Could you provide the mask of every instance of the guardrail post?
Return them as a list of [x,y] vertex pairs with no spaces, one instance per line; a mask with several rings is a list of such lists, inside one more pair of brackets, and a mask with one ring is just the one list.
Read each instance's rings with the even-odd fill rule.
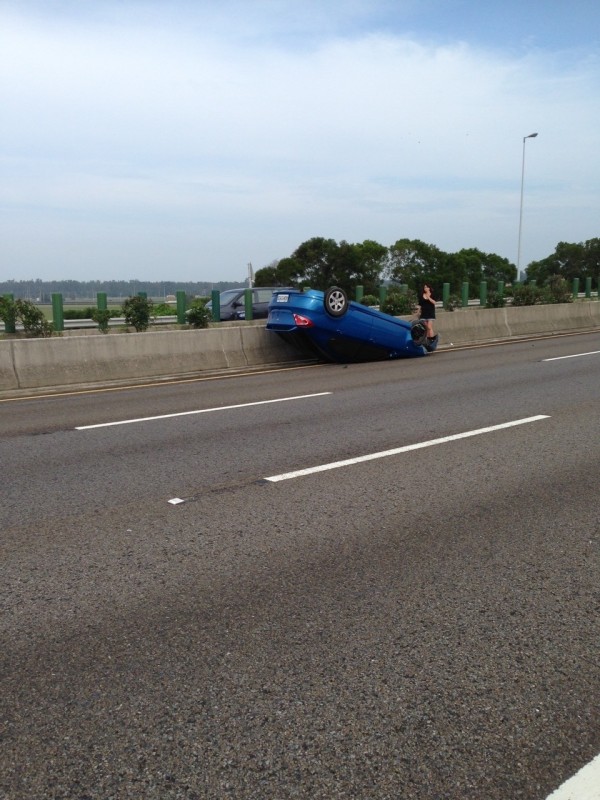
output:
[[176,293],[176,303],[177,323],[183,325],[186,321],[186,294],[184,290],[177,290]]
[[444,282],[442,289],[442,301],[445,309],[449,301],[450,293],[450,283]]
[[54,331],[60,332],[64,330],[63,298],[61,293],[52,293],[51,297],[52,299],[52,305],[53,325]]
[[252,299],[252,290],[248,288],[244,290],[245,320],[253,320]]
[[[16,321],[14,318],[13,320],[5,321],[4,326],[5,333],[16,333]],[[12,293],[8,293],[3,295],[3,296],[7,301],[14,302],[14,296]]]
[[579,278],[574,278],[573,280],[572,293],[573,299],[577,299],[578,298],[579,290]]
[[462,307],[468,307],[469,299],[469,282],[463,282],[462,285],[461,299]]
[[387,287],[384,285],[380,285],[379,290],[379,303],[381,307],[385,302],[387,295]]
[[217,290],[212,290],[211,295],[211,312],[212,318],[214,322],[220,322],[220,292]]
[[361,284],[356,286],[355,294],[355,298],[356,302],[361,302],[364,296],[364,288]]
[[487,281],[480,281],[480,306],[487,306]]
[[97,309],[101,311],[103,310],[107,310],[107,292],[97,292]]
[[591,276],[589,276],[585,278],[585,296],[587,299],[591,299],[591,293],[592,281]]

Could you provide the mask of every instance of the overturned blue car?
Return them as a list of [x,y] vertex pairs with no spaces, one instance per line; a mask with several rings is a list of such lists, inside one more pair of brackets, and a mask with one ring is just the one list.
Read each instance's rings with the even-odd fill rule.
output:
[[382,360],[425,356],[437,349],[438,337],[428,339],[425,324],[418,320],[410,322],[384,313],[371,307],[349,300],[343,289],[331,286],[326,292],[315,290],[286,289],[274,292],[268,310],[267,329],[273,331],[293,345],[305,355],[315,355],[328,361],[344,363]]

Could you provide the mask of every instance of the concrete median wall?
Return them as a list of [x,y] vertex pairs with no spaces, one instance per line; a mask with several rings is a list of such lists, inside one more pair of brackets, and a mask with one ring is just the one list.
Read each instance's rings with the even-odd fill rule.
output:
[[600,303],[595,301],[561,304],[515,307],[509,306],[499,309],[472,308],[459,310],[452,312],[439,312],[436,327],[440,335],[440,345],[452,343],[459,344],[483,342],[527,336],[600,328]]
[[201,330],[154,331],[141,333],[69,336],[40,339],[15,339],[0,341],[0,392],[32,389],[66,387],[166,378],[172,376],[196,375],[200,373],[298,361],[298,354],[277,336],[265,330],[264,326],[224,326]]
[[[25,339],[17,338],[0,340],[0,394],[6,396],[41,389],[53,390],[134,381],[160,380],[173,376],[190,376],[230,369],[241,369],[301,361],[297,352],[261,324],[243,323],[235,326],[220,325],[204,330],[180,330],[94,335],[85,334],[43,339]],[[453,312],[440,312],[435,323],[440,336],[440,347],[530,336],[600,328],[600,302],[591,302],[498,309],[463,309]]]

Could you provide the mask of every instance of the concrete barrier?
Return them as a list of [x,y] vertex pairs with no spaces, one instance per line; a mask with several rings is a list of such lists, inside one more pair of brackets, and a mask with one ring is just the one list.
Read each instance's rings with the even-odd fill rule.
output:
[[37,339],[13,339],[0,341],[0,395],[17,390],[53,389],[165,378],[256,367],[268,364],[289,363],[301,360],[296,352],[279,337],[265,330],[264,325],[222,326],[203,330],[152,331],[141,333],[72,336]]
[[[63,388],[85,387],[202,375],[232,369],[258,368],[265,365],[288,364],[303,361],[298,353],[275,334],[266,330],[263,322],[220,325],[204,330],[180,330],[69,336],[40,339],[0,339],[0,398],[43,390],[58,391]],[[435,324],[440,336],[440,348],[454,344],[465,344],[581,330],[600,329],[600,302],[587,301],[570,304],[485,309],[473,308],[439,313]]]
[[509,306],[498,309],[467,308],[449,312],[441,312],[437,315],[436,328],[440,335],[440,347],[451,343],[460,344],[484,342],[536,335],[542,335],[579,330],[588,330],[600,328],[600,303],[591,301],[565,304],[555,304],[515,307]]
[[18,379],[15,371],[14,364],[13,341],[9,340],[0,342],[0,390],[13,390],[18,388]]

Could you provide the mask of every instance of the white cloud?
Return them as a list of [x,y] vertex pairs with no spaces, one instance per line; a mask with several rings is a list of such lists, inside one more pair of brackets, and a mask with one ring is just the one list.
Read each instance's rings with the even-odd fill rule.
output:
[[[96,264],[97,275],[111,252],[111,275],[135,263],[136,276],[161,278],[178,270],[164,253],[177,250],[181,280],[190,277],[199,260],[208,264],[199,277],[218,279],[252,259],[256,268],[290,253],[300,242],[317,234],[356,242],[369,237],[389,245],[399,237],[421,238],[449,250],[473,246],[514,259],[523,135],[538,130],[539,138],[527,142],[525,261],[547,256],[559,240],[576,241],[597,236],[598,211],[599,64],[593,57],[567,64],[555,54],[538,51],[519,55],[463,42],[439,44],[379,31],[311,38],[302,48],[267,38],[258,25],[248,31],[234,20],[227,36],[222,35],[219,18],[182,26],[183,3],[177,17],[121,17],[118,28],[107,18],[97,21],[58,17],[51,25],[4,14],[0,69],[11,78],[2,89],[3,114],[10,122],[0,133],[2,151],[0,201],[5,211],[4,256],[25,276],[82,277],[79,264]],[[276,19],[272,27],[297,37],[305,16],[291,20]],[[50,249],[29,232],[33,229],[54,243]],[[360,19],[365,7],[358,2],[353,20]]]

